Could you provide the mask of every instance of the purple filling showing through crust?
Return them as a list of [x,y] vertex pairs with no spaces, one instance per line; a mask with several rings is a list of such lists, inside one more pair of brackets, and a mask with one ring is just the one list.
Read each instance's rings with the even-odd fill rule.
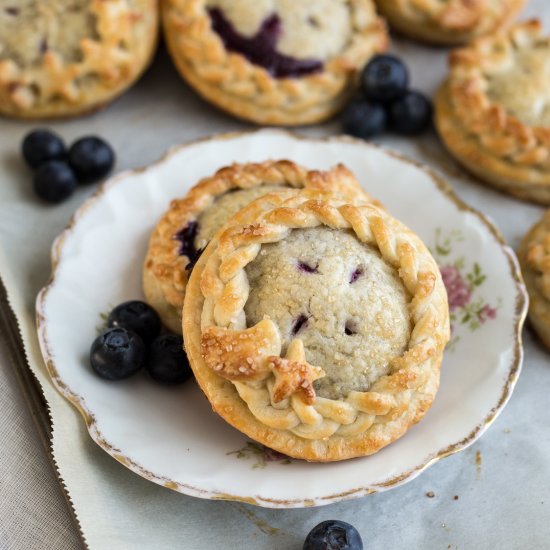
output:
[[311,274],[318,273],[318,266],[313,267],[306,263],[298,260],[297,265],[297,269],[300,271]]
[[182,229],[175,234],[173,238],[180,242],[179,255],[185,256],[189,259],[189,263],[187,264],[186,269],[191,269],[195,264],[203,250],[204,249],[197,250],[194,243],[196,238],[199,226],[198,221],[191,221]]
[[309,318],[306,315],[302,314],[295,320],[291,330],[291,333],[294,337],[307,323]]
[[352,335],[357,334],[357,327],[355,322],[353,321],[347,321],[345,327],[344,331],[346,335]]
[[280,18],[274,14],[265,19],[257,33],[253,37],[247,38],[238,33],[219,8],[208,9],[214,31],[220,36],[226,49],[240,54],[247,58],[251,63],[263,67],[273,76],[277,78],[290,77],[298,77],[322,71],[324,65],[321,61],[313,59],[300,60],[278,53],[275,49],[282,31],[282,26]]
[[195,254],[189,261],[185,268],[186,270],[191,271],[194,267],[201,256],[206,247],[205,247],[198,249]]
[[359,267],[355,269],[355,270],[351,275],[349,283],[352,284],[358,280],[359,278],[364,272],[362,268]]

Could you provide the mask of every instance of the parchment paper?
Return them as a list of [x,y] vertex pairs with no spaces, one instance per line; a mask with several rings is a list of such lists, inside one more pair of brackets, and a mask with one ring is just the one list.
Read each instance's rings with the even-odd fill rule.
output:
[[[49,251],[53,238],[63,229],[73,211],[94,189],[82,189],[67,203],[54,207],[42,205],[31,193],[31,174],[22,164],[19,154],[20,138],[35,125],[2,119],[0,123],[0,159],[3,167],[0,188],[0,273],[19,323],[29,361],[49,404],[53,425],[53,455],[90,549],[191,549],[232,548],[298,550],[309,530],[320,521],[336,517],[358,526],[367,549],[528,549],[550,548],[550,500],[546,494],[550,485],[550,406],[550,372],[549,357],[528,331],[525,335],[525,366],[510,404],[481,440],[463,452],[439,462],[415,480],[398,489],[349,502],[316,509],[282,511],[261,509],[238,503],[206,501],[181,495],[143,480],[110,458],[90,440],[79,414],[55,391],[47,376],[37,344],[34,319],[34,302],[37,291],[47,280],[50,270]],[[163,50],[140,84],[109,108],[90,117],[50,125],[69,141],[79,136],[98,133],[112,142],[118,155],[117,170],[140,166],[156,160],[170,145],[209,134],[250,128],[208,106],[182,83]],[[448,158],[433,135],[414,141],[389,136],[379,142],[428,163],[442,172],[463,199],[492,217],[513,248],[530,225],[539,218],[544,209],[511,199],[473,182]],[[413,85],[431,94],[445,73],[445,51],[419,46],[404,40],[395,40],[395,48],[410,64]],[[58,537],[62,518],[51,524],[48,514],[43,514],[42,548],[69,548],[77,543],[69,537]],[[543,16],[550,33],[550,6],[546,0],[532,0],[526,13]],[[301,131],[307,135],[330,135],[340,132],[337,122]],[[30,511],[41,503],[31,495],[46,489],[36,482],[27,498]],[[1,548],[21,548],[14,537],[15,529],[1,542]],[[10,513],[9,498],[3,497],[7,505],[0,510],[0,517]],[[23,523],[17,530],[32,527]]]

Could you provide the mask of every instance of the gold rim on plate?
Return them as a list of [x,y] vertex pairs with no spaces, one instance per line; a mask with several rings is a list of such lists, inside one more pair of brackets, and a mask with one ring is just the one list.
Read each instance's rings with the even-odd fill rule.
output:
[[442,449],[416,467],[371,487],[360,487],[336,494],[310,499],[297,499],[289,500],[260,497],[246,497],[202,489],[186,484],[176,482],[147,470],[105,439],[100,430],[94,415],[87,407],[83,398],[74,392],[64,383],[55,365],[48,340],[43,311],[48,292],[54,284],[65,240],[71,233],[79,220],[111,187],[130,176],[143,173],[155,168],[183,150],[204,142],[228,140],[267,132],[263,129],[212,135],[172,147],[157,161],[144,167],[124,171],[103,183],[94,194],[77,209],[65,229],[54,241],[51,252],[52,270],[48,281],[38,294],[36,302],[36,321],[40,346],[46,365],[48,373],[56,388],[81,414],[91,437],[104,451],[133,472],[150,481],[181,493],[205,499],[237,501],[260,506],[275,508],[309,507],[328,504],[359,497],[390,489],[411,480],[441,459],[465,449],[481,436],[494,421],[510,397],[519,376],[523,359],[522,330],[527,313],[528,297],[516,257],[497,228],[485,215],[468,205],[457,196],[449,184],[431,168],[397,153],[363,141],[346,136],[339,136],[323,138],[310,138],[285,130],[269,130],[269,134],[277,134],[300,140],[312,142],[331,142],[355,144],[379,150],[399,160],[415,166],[429,176],[443,194],[448,199],[462,212],[469,212],[478,218],[497,242],[507,258],[510,271],[517,290],[514,321],[514,351],[507,377],[497,404],[491,409],[483,421],[474,428],[465,438]]

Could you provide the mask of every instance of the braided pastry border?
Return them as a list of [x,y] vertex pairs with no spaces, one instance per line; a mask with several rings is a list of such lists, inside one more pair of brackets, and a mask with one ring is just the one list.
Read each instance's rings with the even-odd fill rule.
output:
[[[98,38],[83,37],[80,42],[82,60],[69,62],[54,50],[45,51],[41,64],[21,68],[13,59],[0,59],[0,113],[23,118],[34,118],[80,114],[98,108],[121,93],[135,81],[146,68],[153,56],[158,36],[158,23],[159,17],[158,0],[90,0],[89,11],[95,16]],[[78,85],[79,81],[89,78],[84,85]],[[131,4],[139,5],[133,8]],[[95,78],[90,82],[89,77]]]
[[[326,196],[320,198],[307,190],[289,196],[269,195],[257,200],[256,204],[268,204],[252,223],[231,222],[207,249],[202,271],[193,273],[194,287],[199,286],[204,298],[201,315],[201,358],[205,368],[230,381],[255,418],[268,430],[283,431],[318,444],[332,439],[356,440],[351,454],[322,460],[349,458],[361,448],[360,454],[370,454],[402,435],[411,424],[419,420],[430,406],[439,383],[439,368],[444,347],[449,338],[449,322],[447,296],[437,265],[420,239],[396,220],[374,205],[351,205],[341,198]],[[290,344],[285,358],[280,357],[281,346],[278,328],[267,318],[247,330],[244,306],[248,297],[248,282],[244,267],[258,255],[262,244],[282,240],[292,229],[314,227],[319,225],[350,230],[363,242],[378,248],[383,258],[395,267],[411,296],[411,316],[413,323],[409,348],[391,363],[389,374],[380,378],[367,392],[352,391],[345,399],[335,400],[316,397],[311,383],[322,374],[322,370],[306,363],[301,340],[296,339]],[[186,342],[190,340],[189,326],[199,318],[195,311],[195,321],[186,320],[184,326]],[[191,353],[192,367],[200,370],[195,353]],[[267,444],[278,449],[276,438],[270,437]],[[185,312],[191,314],[188,304],[195,299],[186,299]],[[292,450],[283,445],[284,451],[294,456]],[[390,426],[388,435],[384,433],[385,424]]]
[[165,0],[162,6],[162,20],[169,51],[182,76],[208,101],[238,117],[261,124],[298,125],[319,122],[328,118],[337,112],[349,98],[354,88],[356,73],[372,55],[385,50],[388,45],[388,37],[384,23],[377,15],[372,0],[348,0],[352,15],[353,35],[346,49],[338,56],[326,61],[323,72],[297,78],[273,78],[264,68],[251,63],[242,55],[227,51],[220,37],[211,28],[210,20],[203,0]]
[[443,140],[452,153],[472,171],[485,180],[518,196],[547,204],[550,200],[550,184],[550,128],[526,125],[507,111],[503,105],[492,103],[486,93],[486,71],[498,66],[518,49],[538,47],[547,47],[550,55],[550,38],[543,37],[540,21],[532,20],[515,26],[507,32],[479,39],[467,47],[452,52],[450,58],[451,71],[449,76],[438,92],[436,103],[436,124]]
[[465,43],[476,37],[491,33],[511,22],[524,4],[526,0],[453,0],[443,3],[439,0],[375,0],[380,11],[388,20],[391,26],[416,39],[437,44],[458,44]]
[[186,267],[191,260],[188,256],[179,254],[180,244],[174,237],[177,232],[199,217],[201,213],[208,209],[219,196],[233,189],[245,189],[261,185],[279,185],[294,188],[303,188],[316,189],[341,194],[351,200],[359,200],[369,202],[373,200],[362,188],[351,172],[340,164],[327,171],[309,170],[288,160],[270,160],[260,163],[235,164],[220,169],[212,176],[204,178],[192,188],[184,198],[173,200],[153,231],[150,239],[143,270],[143,286],[147,301],[153,305],[170,329],[176,332],[181,332],[181,313],[189,272]]

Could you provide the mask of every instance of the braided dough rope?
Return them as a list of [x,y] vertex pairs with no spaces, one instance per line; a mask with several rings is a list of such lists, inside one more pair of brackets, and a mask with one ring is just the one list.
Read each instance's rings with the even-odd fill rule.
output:
[[404,33],[416,39],[437,44],[458,44],[467,42],[473,38],[493,32],[511,22],[524,4],[526,0],[449,0],[445,1],[437,0],[375,0],[382,14],[387,17],[391,26]]
[[[453,51],[450,57],[451,73],[438,92],[436,103],[436,123],[440,134],[447,147],[466,167],[487,182],[519,197],[550,205],[550,127],[527,124],[521,120],[522,113],[513,114],[504,103],[493,103],[487,93],[491,76],[503,70],[522,70],[515,62],[518,55],[527,55],[545,50],[550,58],[550,38],[543,37],[541,23],[533,20],[516,26],[506,32],[476,40],[468,47]],[[545,88],[539,101],[548,108],[550,102],[547,89],[550,84],[550,71],[542,64],[531,76],[535,89]],[[521,94],[530,92],[519,86],[514,93]]]
[[[217,412],[233,425],[255,439],[283,453],[310,460],[339,460],[372,453],[399,437],[427,411],[437,390],[443,349],[449,338],[449,322],[447,296],[437,265],[424,245],[416,235],[375,205],[353,205],[338,197],[306,191],[264,196],[253,203],[255,221],[243,224],[244,215],[228,224],[208,247],[193,273],[184,306],[184,335],[190,360],[197,379]],[[245,268],[259,253],[263,244],[282,240],[294,229],[310,228],[324,224],[336,230],[352,230],[360,241],[378,248],[384,259],[397,269],[404,285],[412,297],[410,307],[413,328],[408,349],[390,363],[390,374],[383,376],[366,391],[352,391],[343,399],[328,399],[315,396],[313,382],[324,374],[321,368],[307,364],[301,339],[297,338],[290,343],[285,357],[281,357],[281,342],[278,327],[268,317],[248,329],[244,309],[249,291]],[[229,398],[228,380],[237,394]]]
[[184,254],[180,254],[180,243],[175,239],[175,235],[209,208],[218,197],[234,189],[247,189],[263,185],[279,185],[284,187],[317,189],[341,194],[354,201],[358,200],[368,202],[373,200],[362,188],[351,172],[341,164],[326,171],[309,170],[288,160],[270,161],[260,163],[236,164],[218,170],[214,175],[203,179],[191,189],[184,198],[173,200],[169,208],[159,221],[151,236],[148,250],[144,264],[143,279],[144,292],[148,302],[158,311],[166,325],[175,332],[181,332],[181,313],[185,291],[190,271],[186,267],[193,259]]
[[376,14],[372,0],[348,0],[353,28],[353,33],[345,50],[337,57],[327,60],[323,72],[297,78],[274,78],[262,67],[252,64],[243,55],[227,51],[220,37],[212,28],[204,0],[165,0],[161,15],[169,51],[180,73],[204,98],[234,115],[261,124],[298,125],[320,122],[335,114],[347,102],[354,87],[356,74],[371,56],[386,49],[388,45],[388,38],[384,23]]
[[[96,37],[83,37],[80,42],[82,57],[79,61],[66,61],[59,52],[48,50],[43,53],[42,63],[27,67],[20,66],[12,59],[0,59],[0,113],[26,118],[36,118],[54,116],[68,116],[92,110],[112,99],[135,81],[145,69],[153,55],[157,41],[158,27],[158,13],[157,0],[90,0],[88,9],[95,18]],[[45,2],[40,7],[44,16],[59,24]]]
[[547,211],[541,220],[535,224],[524,237],[518,250],[518,257],[529,296],[529,320],[546,347],[550,349],[550,211]]

